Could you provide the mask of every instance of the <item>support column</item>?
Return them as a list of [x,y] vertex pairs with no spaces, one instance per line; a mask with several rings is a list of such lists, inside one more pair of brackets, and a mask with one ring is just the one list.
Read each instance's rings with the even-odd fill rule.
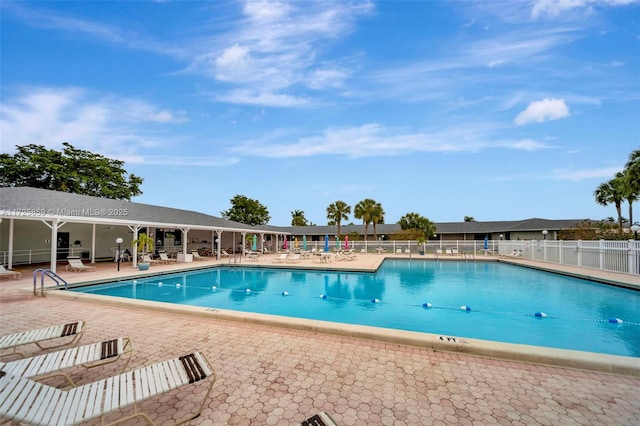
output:
[[241,255],[243,256],[245,255],[246,239],[246,232],[241,232],[242,240],[242,251]]
[[132,262],[132,266],[135,270],[137,268],[138,258],[137,245],[135,242],[138,238],[138,233],[139,231],[142,227],[142,225],[128,225],[128,227],[133,233],[132,246],[133,258]]
[[96,237],[96,224],[92,224],[92,232],[91,251],[91,262],[94,263],[95,263],[95,257]]
[[60,222],[59,219],[54,219],[50,224],[43,220],[42,222],[51,229],[51,255],[50,270],[55,273],[57,268],[57,238],[58,240],[57,234],[59,228],[66,224],[66,222]]
[[188,233],[190,230],[191,229],[187,227],[185,228],[180,228],[182,235],[183,241],[182,239],[183,244],[183,248],[182,250],[184,255],[188,254],[187,253],[188,245],[187,237],[188,239]]
[[221,249],[222,237],[221,236],[223,231],[221,230],[215,230],[216,237],[215,237],[217,241],[216,244],[216,259],[219,260],[220,258],[221,253]]
[[13,254],[14,232],[14,220],[12,217],[9,221],[9,229],[8,250],[8,269],[11,269],[13,266]]

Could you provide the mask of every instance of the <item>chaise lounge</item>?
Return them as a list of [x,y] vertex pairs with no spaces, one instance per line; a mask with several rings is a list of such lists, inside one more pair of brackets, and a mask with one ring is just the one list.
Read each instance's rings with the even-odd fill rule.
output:
[[4,265],[0,264],[0,276],[2,277],[7,276],[11,276],[15,279],[17,279],[21,278],[21,272],[8,269],[5,268]]
[[[25,355],[18,351],[18,348],[30,344],[34,344],[43,350],[53,349],[78,343],[84,334],[84,321],[79,322],[53,326],[11,334],[0,337],[0,352],[0,357],[13,356],[25,357]],[[45,347],[42,343],[49,340],[64,339],[63,343]],[[1,351],[12,350],[6,354]],[[66,339],[68,336],[72,340]]]
[[133,351],[131,338],[125,337],[72,348],[8,362],[0,364],[0,369],[5,372],[20,377],[42,380],[57,376],[63,376],[73,388],[76,385],[69,375],[63,371],[73,367],[82,367],[88,369],[115,362],[128,355],[127,359],[121,371],[125,371],[130,361]]
[[27,423],[37,425],[72,425],[99,418],[104,425],[107,415],[131,406],[134,411],[108,424],[117,424],[140,416],[150,424],[155,424],[146,412],[137,411],[139,403],[172,390],[210,378],[211,382],[195,413],[191,413],[174,424],[185,423],[200,415],[212,389],[216,377],[213,369],[203,353],[195,352],[190,354],[162,362],[67,390],[58,389],[29,379],[17,376],[3,370],[0,364],[0,418],[13,423]]
[[69,257],[67,259],[68,261],[68,265],[66,265],[66,270],[73,270],[74,272],[87,271],[91,271],[96,270],[96,267],[92,266],[84,265],[82,261],[79,257]]

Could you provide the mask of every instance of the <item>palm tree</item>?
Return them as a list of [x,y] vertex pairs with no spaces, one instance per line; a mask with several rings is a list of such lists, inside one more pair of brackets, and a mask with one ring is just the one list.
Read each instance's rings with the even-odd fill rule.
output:
[[291,212],[292,218],[291,225],[294,226],[306,226],[308,225],[308,221],[305,217],[304,211],[299,210],[295,210]]
[[381,205],[372,199],[367,198],[367,199],[361,201],[355,205],[354,210],[354,216],[358,219],[362,219],[365,229],[364,235],[364,239],[367,240],[368,232],[368,226],[372,220],[372,216],[377,206]]
[[475,221],[474,217],[470,216],[464,216],[464,222],[475,222]]
[[632,203],[639,200],[640,194],[640,149],[631,152],[629,156],[629,160],[625,166],[623,173],[624,175],[624,186],[625,198],[629,205],[629,222],[633,225],[633,212]]
[[370,218],[373,225],[374,233],[374,240],[378,241],[377,240],[377,224],[384,224],[384,217],[385,213],[381,205],[382,204],[376,203]]
[[625,197],[623,177],[622,173],[618,173],[615,178],[607,182],[603,183],[593,192],[597,203],[604,206],[611,204],[615,205],[618,216],[619,234],[622,234],[622,223],[621,204]]
[[328,225],[337,225],[337,232],[338,238],[340,235],[340,225],[342,220],[348,220],[348,216],[351,212],[351,206],[342,201],[337,201],[327,206],[327,217],[329,220]]

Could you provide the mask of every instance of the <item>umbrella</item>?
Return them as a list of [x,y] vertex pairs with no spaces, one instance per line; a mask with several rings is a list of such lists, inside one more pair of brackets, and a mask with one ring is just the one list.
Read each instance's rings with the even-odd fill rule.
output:
[[286,236],[285,236],[283,245],[283,249],[286,250],[287,250],[288,246],[288,241]]
[[307,251],[307,242],[306,235],[303,235],[303,250]]
[[484,250],[488,250],[489,247],[488,242],[488,238],[489,237],[485,236],[484,241]]
[[325,241],[324,250],[325,252],[329,252],[329,238],[327,233],[325,236]]
[[298,240],[296,236],[294,239],[294,244],[295,248],[298,248]]
[[252,251],[257,251],[257,236],[254,234],[252,238]]
[[345,236],[344,242],[345,248],[345,250],[348,250],[349,246],[348,236]]
[[336,248],[339,249],[340,249],[340,240],[338,236],[336,236]]

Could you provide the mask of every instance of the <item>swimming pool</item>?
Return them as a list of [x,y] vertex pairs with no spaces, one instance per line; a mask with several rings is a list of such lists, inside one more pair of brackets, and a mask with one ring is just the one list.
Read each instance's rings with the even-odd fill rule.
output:
[[496,262],[487,263],[386,260],[376,273],[369,273],[236,267],[222,267],[77,288],[71,291],[197,306],[373,326],[470,338],[635,357],[640,357],[640,292],[579,279]]

